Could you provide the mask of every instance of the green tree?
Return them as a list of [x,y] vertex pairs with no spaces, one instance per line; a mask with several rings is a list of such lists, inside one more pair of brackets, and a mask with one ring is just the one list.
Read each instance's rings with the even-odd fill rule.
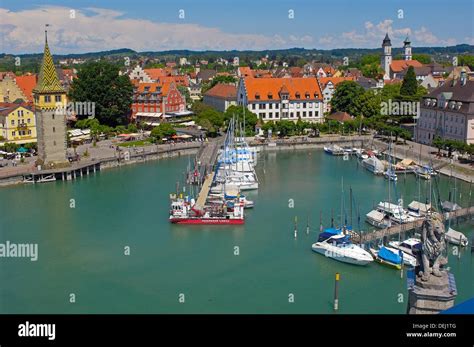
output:
[[412,57],[413,60],[417,60],[419,62],[423,64],[427,64],[431,63],[431,59],[430,55],[426,54],[413,54]]
[[192,100],[190,96],[190,93],[187,87],[179,85],[177,88],[181,94],[185,97],[186,103],[187,104],[192,104]]
[[418,84],[416,79],[416,75],[413,66],[410,66],[407,71],[406,75],[404,77],[400,90],[400,96],[406,99],[411,99],[416,98],[417,93],[418,89]]
[[[78,72],[77,77],[73,81],[69,93],[70,100],[77,102],[91,102],[95,103],[95,109],[96,117],[100,123],[112,126],[123,124],[127,124],[130,112],[130,108],[132,100],[133,87],[127,75],[119,76],[119,66],[103,60],[86,63],[82,66]],[[81,119],[87,115],[77,115]]]
[[[241,106],[237,106],[233,105],[228,107],[223,116],[224,116],[225,125],[227,126],[230,120],[233,117],[240,122],[243,122],[244,118],[244,108]],[[258,120],[258,116],[254,113],[247,109],[245,109],[245,132],[246,136],[251,136],[255,134],[255,128]]]
[[210,85],[209,89],[220,83],[227,84],[233,84],[236,82],[236,78],[234,76],[228,75],[220,75],[214,77],[211,82]]
[[361,107],[360,106],[360,98],[365,93],[364,89],[360,85],[353,81],[345,81],[338,84],[332,99],[331,100],[331,106],[333,111],[337,111],[346,112],[350,114],[355,116],[359,115]]
[[172,136],[176,134],[176,131],[171,124],[167,123],[161,123],[161,124],[152,129],[150,135],[155,141],[159,141],[163,139],[163,138],[167,138]]

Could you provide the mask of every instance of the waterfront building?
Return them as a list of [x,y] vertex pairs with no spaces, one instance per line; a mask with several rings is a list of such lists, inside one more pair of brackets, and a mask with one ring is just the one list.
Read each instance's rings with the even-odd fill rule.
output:
[[35,142],[37,141],[36,136],[36,124],[35,115],[31,107],[25,105],[15,104],[4,104],[0,104],[0,136],[4,139],[0,142],[10,142],[20,144]]
[[323,101],[321,89],[316,78],[310,77],[305,78],[240,78],[239,85],[237,91],[237,101],[238,105],[244,105],[252,112],[257,114],[263,122],[283,120],[291,120],[296,122],[299,119],[311,122],[321,122],[324,120],[323,113]]
[[323,111],[325,114],[331,112],[331,106],[330,102],[334,94],[336,86],[340,83],[344,81],[350,81],[355,80],[351,77],[322,77],[318,79],[322,91],[323,99]]
[[230,84],[217,84],[212,88],[205,93],[203,99],[203,103],[212,107],[222,112],[225,112],[229,106],[237,104],[237,86]]
[[141,121],[151,125],[155,125],[159,123],[161,119],[165,118],[166,112],[182,112],[186,110],[186,102],[185,98],[180,92],[174,82],[162,84],[157,82],[153,82],[149,83],[139,83],[134,85],[134,90],[131,108],[132,108],[132,120]]
[[33,90],[35,112],[37,127],[38,151],[39,163],[47,167],[68,166],[69,162],[66,157],[67,153],[66,118],[66,113],[57,112],[56,107],[57,103],[66,104],[66,93],[59,80],[49,48],[47,38],[47,33],[45,30],[45,43],[43,59],[37,84]]
[[448,139],[461,141],[470,144],[474,143],[474,81],[468,80],[466,72],[462,72],[459,79],[448,80],[441,86],[435,89],[427,95],[423,97],[420,107],[420,116],[417,122],[415,134],[415,140],[420,143],[431,144],[435,137],[438,136],[443,139]]

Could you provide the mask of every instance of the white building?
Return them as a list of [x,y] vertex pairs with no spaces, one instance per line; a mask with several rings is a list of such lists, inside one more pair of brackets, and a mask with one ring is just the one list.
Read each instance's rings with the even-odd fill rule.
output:
[[310,78],[240,78],[239,85],[237,91],[237,104],[244,105],[252,112],[258,115],[259,119],[265,122],[269,121],[288,120],[296,121],[300,119],[304,121],[315,122],[324,122],[322,93],[317,79],[308,77]]

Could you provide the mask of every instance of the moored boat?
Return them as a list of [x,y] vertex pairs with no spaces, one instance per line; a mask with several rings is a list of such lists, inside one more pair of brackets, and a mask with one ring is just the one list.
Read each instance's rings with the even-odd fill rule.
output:
[[459,245],[465,248],[468,244],[468,239],[464,234],[449,227],[445,234],[445,239],[450,243],[455,245]]
[[374,260],[372,256],[362,248],[351,243],[348,235],[340,234],[334,234],[330,232],[322,232],[319,236],[318,241],[312,245],[312,251],[341,262],[357,265],[366,265]]
[[376,261],[384,265],[398,269],[401,269],[402,261],[402,256],[400,255],[401,251],[397,251],[397,250],[390,247],[382,246],[378,250],[371,248],[370,249],[371,254],[373,255]]

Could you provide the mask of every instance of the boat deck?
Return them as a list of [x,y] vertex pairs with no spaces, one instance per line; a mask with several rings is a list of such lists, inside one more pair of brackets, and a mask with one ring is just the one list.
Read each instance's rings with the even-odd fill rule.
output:
[[211,185],[214,180],[215,172],[210,172],[206,177],[203,184],[201,189],[196,203],[196,208],[201,209],[205,206],[206,202],[210,189]]

